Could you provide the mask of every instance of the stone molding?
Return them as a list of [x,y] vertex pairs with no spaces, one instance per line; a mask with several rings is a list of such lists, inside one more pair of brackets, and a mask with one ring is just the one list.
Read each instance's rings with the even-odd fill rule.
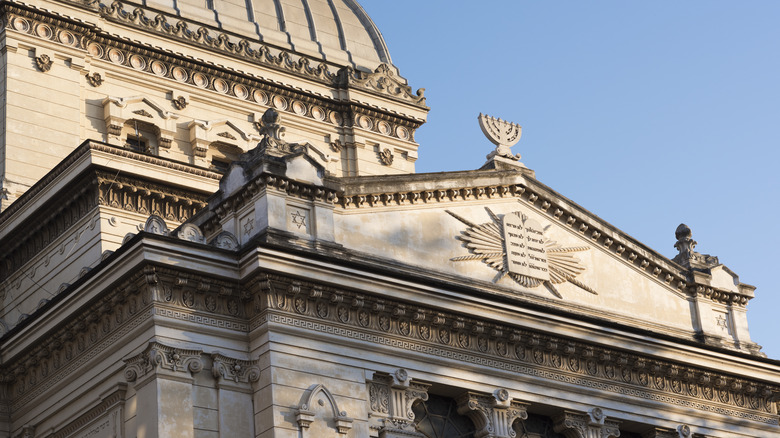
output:
[[[583,210],[571,208],[569,202],[540,184],[529,179],[522,183],[511,183],[454,187],[446,189],[422,190],[412,189],[407,191],[391,192],[371,192],[351,190],[350,183],[339,192],[335,204],[346,210],[366,208],[377,208],[421,204],[421,205],[495,199],[514,198],[542,213],[552,222],[560,223],[593,243],[595,247],[600,247],[631,267],[682,297],[694,297],[698,294],[714,301],[721,302],[744,307],[752,296],[717,289],[704,285],[690,283],[684,271],[670,260],[644,247],[605,223],[598,223],[588,216]],[[354,178],[353,182],[359,184],[360,178]],[[483,173],[483,177],[491,174]]]
[[317,395],[322,397],[316,403],[323,408],[327,403],[330,407],[332,419],[339,434],[346,435],[352,428],[354,420],[347,416],[347,412],[339,409],[338,404],[335,398],[325,386],[320,384],[316,384],[305,390],[296,413],[296,420],[301,430],[304,437],[309,436],[306,432],[316,419],[314,409],[316,409],[314,400]]
[[168,377],[175,376],[180,378],[182,375],[188,377],[197,373],[203,369],[202,350],[190,349],[182,349],[165,345],[157,342],[149,342],[145,350],[139,354],[123,360],[125,364],[124,376],[128,382],[133,382],[137,385],[142,385],[155,375],[161,372]]
[[596,407],[588,411],[587,415],[570,411],[566,411],[554,419],[554,428],[555,432],[564,434],[568,438],[618,438],[620,435],[619,426],[620,422],[613,420],[609,420],[600,408]]
[[31,260],[68,232],[72,226],[91,214],[98,205],[97,186],[95,177],[83,177],[69,185],[58,195],[56,201],[51,201],[52,207],[42,211],[45,213],[37,217],[35,221],[27,221],[15,229],[12,236],[8,236],[3,243],[4,250],[0,256],[0,278],[5,280]]
[[144,215],[157,215],[167,220],[181,223],[185,221],[207,205],[208,194],[202,194],[195,192],[178,189],[166,185],[151,182],[138,178],[119,176],[115,173],[100,171],[96,172],[99,193],[97,201],[99,205],[106,206]]
[[[115,173],[95,170],[68,184],[66,189],[58,194],[56,200],[56,208],[42,210],[44,215],[38,217],[34,223],[23,225],[14,230],[13,236],[0,259],[0,278],[8,279],[28,262],[49,248],[51,244],[71,230],[72,225],[95,212],[95,207],[106,206],[144,215],[154,214],[174,222],[184,222],[205,206],[208,195],[182,190],[136,178],[119,176]],[[92,230],[97,223],[91,222],[89,226]]]
[[693,434],[691,428],[687,425],[681,424],[674,430],[667,429],[663,428],[655,428],[642,434],[642,438],[693,438]]
[[266,275],[265,280],[257,283],[254,299],[254,310],[250,330],[254,330],[267,321],[344,337],[357,339],[446,358],[451,358],[567,384],[571,384],[643,399],[652,400],[769,424],[778,424],[776,403],[780,398],[780,386],[722,374],[717,371],[690,366],[647,356],[480,320],[421,306],[409,307],[405,304],[273,275]]
[[220,221],[230,214],[236,214],[245,206],[254,203],[254,195],[263,190],[272,190],[284,193],[290,197],[311,201],[318,201],[331,204],[336,200],[337,192],[330,188],[299,182],[291,179],[266,172],[262,173],[249,182],[239,191],[213,207],[214,216],[201,225],[201,229],[208,235],[221,229]]
[[16,357],[9,358],[0,368],[0,383],[8,383],[12,412],[33,401],[56,383],[79,371],[86,362],[115,343],[144,321],[156,315],[245,332],[249,331],[248,325],[240,322],[246,320],[242,294],[237,283],[201,275],[148,265],[133,272],[119,284],[104,292],[96,301],[73,316],[66,325],[53,332],[40,335],[40,340]]
[[415,416],[412,407],[418,401],[427,401],[429,384],[412,380],[405,369],[398,369],[393,374],[375,373],[373,379],[368,382],[369,404],[371,411],[371,417],[375,423],[370,427],[378,432],[382,436],[388,435],[422,436],[415,432],[414,422]]
[[[49,11],[37,10],[33,6],[16,4],[5,6],[7,28],[89,53],[94,58],[199,88],[225,94],[251,103],[264,105],[335,125],[346,127],[355,126],[356,116],[372,119],[370,130],[384,136],[413,141],[414,132],[425,120],[367,102],[354,103],[290,88],[245,72],[215,64],[206,65],[201,60],[181,54],[140,46],[137,42],[119,39],[116,35],[110,35],[96,26],[73,20]],[[247,39],[235,45],[225,33],[216,38],[209,35],[212,31],[205,27],[199,27],[197,31],[189,31],[187,22],[176,18],[177,25],[169,25],[164,12],[155,11],[155,19],[146,18],[143,6],[137,6],[129,13],[121,2],[116,1],[109,6],[99,4],[102,17],[171,38],[197,42],[209,50],[218,50],[243,60],[334,87],[343,87],[338,74],[330,72],[337,67],[321,63],[315,68],[310,67],[311,61],[304,57],[293,62],[291,52],[282,50],[274,56],[265,45],[258,45],[255,50]],[[350,82],[349,87],[355,87],[376,95],[389,97],[413,105],[420,111],[427,111],[427,107],[417,101],[417,97],[401,93],[395,96],[388,94],[382,87],[387,83],[373,79],[378,73],[353,72],[361,80]]]
[[93,430],[109,430],[113,435],[117,437],[121,436],[118,429],[123,427],[124,419],[123,414],[127,384],[123,383],[119,383],[112,391],[102,396],[98,405],[90,409],[63,427],[48,434],[39,435],[43,438],[69,438],[101,417],[106,416],[105,420],[99,424],[93,426]]
[[189,165],[161,159],[156,157],[137,153],[104,143],[88,140],[80,145],[69,155],[10,206],[0,213],[0,225],[9,220],[15,213],[19,211],[37,195],[69,169],[71,165],[93,151],[111,154],[119,157],[132,159],[141,162],[173,170],[219,181],[222,175],[218,173]]
[[466,392],[457,399],[459,414],[466,415],[472,420],[476,427],[475,437],[486,438],[515,438],[516,434],[512,427],[516,420],[524,420],[528,418],[526,410],[528,404],[513,400],[509,395],[508,390],[502,388],[496,390],[491,394],[483,394],[472,392]]

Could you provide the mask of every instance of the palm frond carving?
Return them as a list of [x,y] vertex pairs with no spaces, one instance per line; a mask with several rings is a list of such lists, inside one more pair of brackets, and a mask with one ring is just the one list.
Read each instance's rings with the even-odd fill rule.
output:
[[[598,293],[575,278],[586,270],[573,253],[589,250],[587,246],[564,247],[556,242],[545,237],[543,245],[546,252],[549,280],[537,278],[512,272],[507,267],[507,250],[504,235],[504,220],[487,208],[486,209],[492,221],[481,224],[476,224],[448,210],[445,212],[469,227],[456,238],[462,241],[471,254],[452,258],[455,262],[476,261],[482,261],[498,271],[500,278],[507,275],[524,287],[533,288],[543,285],[552,293],[558,297],[563,298],[554,285],[568,282],[590,293]],[[525,223],[526,217],[519,213],[509,213],[519,215]]]

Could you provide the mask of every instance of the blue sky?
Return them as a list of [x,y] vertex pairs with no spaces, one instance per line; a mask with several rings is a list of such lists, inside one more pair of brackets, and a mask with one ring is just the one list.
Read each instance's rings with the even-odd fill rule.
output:
[[758,287],[748,313],[751,336],[771,358],[780,359],[780,276],[776,275],[780,235],[780,174],[775,168],[780,161],[780,2],[699,0],[673,1],[524,1],[360,0],[383,34],[395,63],[414,89],[424,86],[430,111],[428,122],[415,136],[420,145],[417,172],[477,169],[492,149],[475,120],[480,111],[523,125],[523,137],[514,149],[539,180],[671,259],[676,254],[674,230],[682,221],[691,227],[700,252],[713,255],[739,275],[741,281]]

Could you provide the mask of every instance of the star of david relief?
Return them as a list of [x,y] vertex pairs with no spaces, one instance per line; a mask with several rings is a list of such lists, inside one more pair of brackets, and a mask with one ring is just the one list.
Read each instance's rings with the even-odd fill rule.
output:
[[524,287],[535,288],[542,285],[558,298],[564,298],[554,285],[568,282],[592,294],[598,293],[575,278],[586,270],[572,253],[589,250],[589,246],[564,247],[544,235],[549,226],[543,229],[540,224],[519,212],[508,213],[500,217],[486,207],[492,222],[476,224],[448,210],[444,211],[469,227],[456,238],[462,241],[471,254],[452,258],[451,261],[461,262],[472,261],[482,261],[498,271],[494,283],[508,276]]
[[291,214],[291,219],[293,224],[297,226],[298,230],[299,229],[306,226],[305,220],[306,216],[302,214],[300,214],[300,212],[296,210],[292,213]]

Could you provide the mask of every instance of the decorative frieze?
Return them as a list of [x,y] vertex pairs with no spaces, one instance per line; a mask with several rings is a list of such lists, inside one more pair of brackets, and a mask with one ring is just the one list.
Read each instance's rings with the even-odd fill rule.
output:
[[[364,102],[359,105],[335,100],[330,96],[317,95],[280,86],[246,72],[211,64],[206,66],[199,60],[181,55],[140,46],[130,41],[120,41],[94,26],[51,15],[28,6],[15,5],[6,9],[8,28],[85,51],[93,58],[239,99],[338,126],[350,126],[358,114],[371,120],[371,130],[381,135],[413,141],[414,132],[425,121]],[[155,18],[148,18],[143,7],[135,7],[131,13],[119,1],[109,5],[99,4],[101,16],[171,38],[186,40],[251,62],[304,77],[334,87],[344,87],[343,77],[349,76],[348,86],[361,88],[372,93],[398,98],[422,109],[427,109],[424,105],[424,97],[411,95],[398,77],[383,71],[388,66],[381,66],[373,73],[354,71],[340,75],[334,71],[337,67],[282,50],[276,56],[264,45],[248,40],[233,43],[234,37],[222,32],[219,36],[210,36],[213,30],[202,27],[194,31],[189,29],[186,21],[159,11],[154,11]],[[180,111],[181,102],[173,104]],[[317,67],[311,67],[312,62],[318,62]],[[168,20],[172,20],[177,24],[169,24]]]
[[[144,321],[156,314],[160,317],[167,317],[247,332],[247,325],[231,324],[231,320],[245,319],[244,302],[236,283],[148,265],[132,274],[124,281],[103,295],[94,303],[72,317],[68,324],[52,333],[40,336],[42,340],[17,357],[11,358],[0,367],[0,381],[10,384],[11,409],[15,410],[27,404],[53,385],[80,370],[82,365],[99,353],[109,348]],[[146,363],[139,359],[134,359],[132,369],[137,378],[147,372],[149,366],[156,366],[154,361]],[[183,366],[190,367],[189,362],[176,362],[174,356],[159,358],[161,366],[178,370]],[[156,355],[168,351],[161,347],[156,347]],[[248,364],[249,376],[253,376],[252,365]]]
[[405,304],[296,281],[268,274],[252,286],[255,312],[250,329],[254,329],[270,318],[277,323],[366,340],[380,344],[460,360],[563,383],[581,386],[718,413],[770,424],[778,424],[776,403],[780,400],[780,386],[719,374],[714,370],[686,366],[639,354],[612,350],[606,347],[488,322],[417,306],[413,315],[391,310],[400,308]]
[[184,222],[202,208],[206,206],[207,195],[175,188],[161,184],[154,183],[101,171],[97,173],[98,189],[98,204],[146,215],[156,215],[167,220],[177,222]]

